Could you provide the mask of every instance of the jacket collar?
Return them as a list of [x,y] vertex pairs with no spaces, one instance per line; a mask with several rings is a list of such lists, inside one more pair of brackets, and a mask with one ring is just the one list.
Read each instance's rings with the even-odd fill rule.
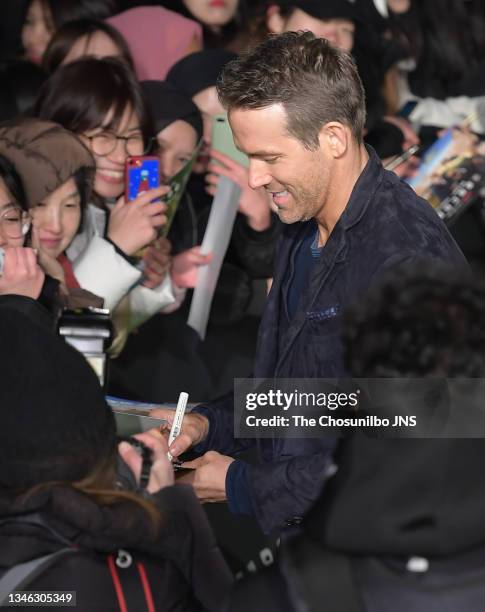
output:
[[369,155],[367,163],[357,180],[352,191],[349,201],[339,221],[339,225],[345,230],[349,229],[358,223],[365,214],[374,196],[375,192],[383,180],[384,172],[381,161],[372,147],[366,145],[366,149]]

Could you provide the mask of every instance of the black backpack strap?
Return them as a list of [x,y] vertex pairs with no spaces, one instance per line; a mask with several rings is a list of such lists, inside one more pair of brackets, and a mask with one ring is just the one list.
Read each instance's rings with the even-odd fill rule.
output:
[[300,612],[321,612],[324,608],[336,612],[363,612],[362,604],[352,576],[350,559],[344,555],[339,554],[323,549],[304,535],[300,535],[282,542],[280,567],[288,585],[289,592],[295,611]]
[[18,590],[22,590],[38,576],[61,558],[69,554],[79,552],[75,549],[71,548],[63,548],[51,554],[20,564],[14,566],[6,572],[0,580],[0,606],[8,604],[8,595],[12,592]]

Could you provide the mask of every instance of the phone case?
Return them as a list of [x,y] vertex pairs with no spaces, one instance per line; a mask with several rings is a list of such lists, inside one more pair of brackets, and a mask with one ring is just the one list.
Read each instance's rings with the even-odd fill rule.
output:
[[238,163],[246,167],[249,167],[249,161],[247,156],[236,148],[234,142],[232,132],[228,120],[227,115],[223,114],[224,115],[216,115],[214,118],[212,132],[212,148],[226,155]]
[[157,157],[153,156],[137,156],[126,159],[125,180],[125,196],[127,201],[133,200],[139,195],[144,192],[155,188],[160,185],[160,180],[159,161]]

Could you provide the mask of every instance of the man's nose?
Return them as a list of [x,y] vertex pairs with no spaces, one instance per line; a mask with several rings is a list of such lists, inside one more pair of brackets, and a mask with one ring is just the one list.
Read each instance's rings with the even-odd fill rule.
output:
[[252,189],[256,189],[267,185],[271,182],[272,178],[268,173],[265,167],[256,162],[251,159],[249,169],[248,184]]

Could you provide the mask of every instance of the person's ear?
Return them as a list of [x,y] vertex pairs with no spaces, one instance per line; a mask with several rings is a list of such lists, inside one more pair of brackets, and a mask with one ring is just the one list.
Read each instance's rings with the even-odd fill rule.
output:
[[275,5],[271,5],[267,8],[266,15],[266,25],[269,31],[274,34],[280,34],[284,32],[285,20],[281,14],[279,6]]
[[335,159],[343,157],[349,148],[352,135],[349,127],[339,122],[329,122],[320,129],[319,138],[320,148],[330,153],[331,156]]

